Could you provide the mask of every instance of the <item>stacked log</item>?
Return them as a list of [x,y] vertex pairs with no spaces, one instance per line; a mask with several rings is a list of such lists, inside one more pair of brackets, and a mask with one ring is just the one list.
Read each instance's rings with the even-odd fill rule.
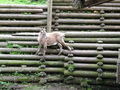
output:
[[116,84],[116,75],[118,56],[118,50],[120,47],[120,34],[119,30],[120,28],[119,24],[120,24],[119,20],[120,16],[119,12],[120,10],[119,4],[119,0],[117,0],[94,7],[81,10],[72,7],[71,0],[53,0],[53,14],[52,31],[61,31],[65,33],[65,42],[69,44],[73,48],[71,54],[64,46],[62,54],[58,56],[59,48],[56,46],[50,47],[49,46],[44,60],[43,55],[34,55],[37,50],[38,46],[37,38],[40,27],[46,27],[47,23],[47,6],[20,5],[0,5],[0,13],[1,11],[0,18],[0,26],[1,24],[0,31],[1,31],[0,36],[0,73],[1,71],[0,79],[1,81],[22,82],[24,81],[29,82],[37,82],[41,83],[54,82],[60,82],[73,83],[80,84],[83,80],[91,84],[106,84],[112,85]]

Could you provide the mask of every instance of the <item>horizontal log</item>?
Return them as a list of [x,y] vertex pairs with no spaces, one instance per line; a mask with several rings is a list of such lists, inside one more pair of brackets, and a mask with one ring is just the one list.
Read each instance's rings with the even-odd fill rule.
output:
[[23,41],[21,40],[26,41],[24,40],[33,41],[33,40],[36,41],[37,39],[36,35],[35,37],[27,36],[15,36],[4,34],[0,34],[0,40],[18,40]]
[[107,20],[107,19],[103,21],[101,21],[98,19],[60,19],[55,21],[53,21],[61,24],[102,24],[100,23],[111,24],[109,25],[113,24],[111,25],[115,24],[114,25],[120,24],[120,20],[117,20],[113,19]]
[[[118,59],[116,58],[105,58],[105,57],[102,59],[98,59],[95,57],[72,57],[72,60],[75,62],[80,63],[93,63],[102,62],[108,64],[116,64]],[[5,57],[7,58],[4,57],[5,55],[3,57],[2,54],[3,55],[2,53],[0,59],[3,61],[3,60],[7,60],[10,61],[7,59],[11,59],[13,61],[19,61],[17,60],[16,60],[16,56],[17,58],[18,59],[24,62],[25,61],[35,61],[35,62],[38,61],[39,59],[35,57],[34,59],[29,59],[29,57],[33,57],[30,55],[28,55],[28,57],[25,55],[23,55],[18,58],[18,55],[7,55],[5,56],[9,56],[12,58],[9,58]],[[66,56],[59,56],[55,55],[57,56],[53,55],[46,55],[46,61],[47,59],[46,63],[48,61],[52,62],[50,61],[55,61],[55,63],[60,62],[58,61],[62,62],[60,61],[64,62],[63,61],[67,62],[71,60],[71,58],[70,58]],[[25,59],[23,60],[19,59],[22,57]],[[34,60],[36,59],[36,61]]]
[[[100,44],[96,44],[84,43],[73,43],[75,44],[70,44],[70,46],[74,47],[72,48],[76,48],[79,49],[77,48],[86,49],[96,49],[99,45]],[[117,51],[119,47],[120,49],[120,44],[101,44],[101,48],[102,47],[105,49],[112,49],[110,50],[114,49],[117,49]]]
[[34,9],[32,8],[37,9],[47,9],[47,6],[45,5],[29,5],[17,4],[0,4],[0,8],[23,8]]
[[29,12],[34,13],[39,13],[43,12],[43,9],[24,9],[18,8],[20,9],[16,8],[2,8],[1,10],[0,8],[0,13],[5,13],[5,12],[9,13],[7,12],[12,13],[22,13],[27,12],[25,13]]
[[99,10],[112,11],[120,11],[120,8],[118,7],[97,7],[99,6],[95,7],[97,6],[90,8],[80,9],[76,9],[71,6],[53,6],[53,9],[68,10],[69,11],[73,10],[71,11],[75,10],[73,11],[79,10],[77,11],[84,10],[92,11],[95,10]]
[[[14,55],[4,54],[0,54],[0,59],[11,59],[18,60],[16,59],[23,60],[27,60],[25,59],[30,60],[39,60],[43,57],[42,56],[34,55]],[[57,61],[57,60],[61,61],[64,60],[64,56],[60,55],[62,56],[54,55],[46,55],[45,58],[47,60],[53,60]]]
[[[26,32],[30,31],[28,32],[36,32],[37,31],[38,32],[40,28],[41,27],[2,27],[1,26],[0,31],[5,32],[11,32],[15,31],[16,32],[21,31]],[[28,20],[28,22],[29,22],[29,21]],[[43,26],[44,26],[44,25],[43,24]]]
[[[68,31],[70,32],[64,32],[66,37],[68,38],[69,36],[69,38],[72,37],[77,38],[79,35],[79,38],[84,38],[82,37],[87,38],[85,37],[89,38],[93,37],[96,38],[94,37],[98,38],[103,38],[105,37],[109,38],[110,37],[111,39],[114,35],[114,37],[119,38],[120,34],[119,32],[115,33],[117,32],[99,32],[95,31],[91,32],[86,31],[88,32],[73,31]],[[11,35],[16,36],[38,36],[38,33],[31,32],[33,33],[29,32],[25,32],[27,33],[16,33]],[[97,37],[97,36],[98,36],[99,37]],[[108,37],[107,37],[107,36],[108,36]]]
[[48,68],[48,67],[44,69],[40,69],[39,67],[23,67],[25,68],[21,67],[3,67],[5,68],[0,68],[0,72],[3,73],[5,72],[10,73],[18,71],[16,72],[22,72],[22,73],[26,72],[30,73],[35,72],[41,72],[54,73],[63,73],[64,68]]
[[46,19],[47,17],[47,16],[43,14],[44,15],[41,14],[39,15],[35,14],[37,15],[32,14],[34,15],[24,14],[26,15],[22,14],[0,14],[0,18],[5,19]]
[[[116,64],[118,59],[116,58],[105,58],[105,57],[102,59],[98,59],[95,57],[72,57],[72,61],[80,63],[94,63],[101,62],[109,64]],[[65,59],[64,59],[66,62],[71,60],[71,58],[65,57]]]
[[[95,30],[100,30],[101,28],[101,26],[99,25],[60,25],[56,27],[60,30],[66,31],[70,30],[68,31],[72,31],[75,30],[73,31],[77,30],[81,30],[86,29],[84,30],[88,29],[86,30],[92,30],[90,29]],[[113,30],[111,31],[115,30],[119,30],[120,28],[120,26],[116,25],[114,26],[108,25],[104,25],[106,26],[102,27],[103,29],[108,30]]]
[[[43,79],[39,78],[41,77],[36,77],[32,75],[30,76],[7,76],[5,75],[0,77],[0,81],[9,82],[7,81],[12,82],[38,82]],[[48,82],[58,82],[63,81],[64,78],[60,75],[51,75],[53,76],[48,75],[47,77],[46,75],[47,81]]]
[[10,20],[12,21],[6,20],[2,20],[4,21],[0,21],[0,25],[13,25],[11,26],[20,25],[25,25],[23,26],[28,25],[46,25],[47,21],[46,20],[34,21],[22,21],[16,20],[18,21],[14,21]]
[[106,7],[120,7],[120,3],[102,3],[104,4],[100,4],[99,6]]
[[0,60],[0,65],[6,65],[10,66],[11,65],[31,65],[38,66],[43,64],[49,66],[59,66],[57,67],[61,66],[64,66],[64,63],[61,61],[50,61],[42,62],[33,60],[35,61],[33,61],[29,60],[31,61],[27,60]]
[[[0,81],[9,82],[7,81],[12,82],[24,82],[22,81],[27,82],[38,82],[42,79],[40,77],[36,77],[31,75],[32,76],[8,76],[4,75],[0,77]],[[47,81],[48,82],[62,82],[66,79],[61,75],[51,75],[53,76],[48,75],[47,77],[46,75]],[[106,82],[106,80],[100,83],[99,81],[99,83],[94,80],[96,79],[87,78],[89,84],[101,84],[108,85],[108,84],[110,85],[114,85],[115,84],[115,80],[107,80]],[[81,80],[82,79],[77,77],[73,77],[75,78],[71,81],[69,81],[69,83],[78,84],[80,84]],[[82,78],[84,81],[84,79],[87,80],[85,78]],[[30,77],[32,78],[29,78]]]
[[81,42],[82,43],[89,43],[87,42],[91,43],[95,43],[99,41],[103,41],[105,43],[120,43],[120,38],[65,38],[66,43],[67,42],[71,40],[72,40],[76,43],[80,42],[79,43]]
[[[16,52],[26,52],[35,53],[37,50],[37,48],[16,48],[18,49],[12,48],[0,48],[0,52],[2,53],[3,52],[10,52],[8,53],[13,52],[15,51]],[[96,50],[73,50],[71,53],[75,55],[86,56],[97,56],[98,54],[98,51]],[[102,56],[116,57],[118,56],[118,51],[106,51],[108,50],[100,52],[99,53],[100,54],[104,55]],[[53,49],[49,49],[48,48],[47,53],[53,54],[51,53],[55,54],[58,54],[59,52],[59,50]],[[63,54],[67,54],[66,55],[70,52],[67,50],[63,50]]]
[[[79,48],[84,49],[96,49],[99,45],[100,44],[92,43],[75,43],[71,44],[69,43],[70,46],[74,48],[81,49]],[[38,42],[34,42],[33,40],[33,42],[29,41],[8,41],[7,43],[5,42],[1,43],[0,47],[1,46],[5,46],[5,47],[9,44],[13,44],[26,45],[38,45]],[[110,50],[115,49],[116,49],[120,48],[120,44],[101,44],[101,46],[105,49],[112,49]]]
[[[84,71],[82,70],[70,72],[66,70],[64,71],[64,75],[68,75],[66,76],[71,75],[75,76],[88,77],[98,77],[98,73],[94,71]],[[103,77],[104,78],[108,78],[115,79],[116,77],[116,73],[107,72],[103,72],[102,78]]]
[[[119,43],[120,42],[120,38],[83,38],[85,39],[81,38],[65,38],[65,41],[68,42],[72,40],[76,43],[76,42],[79,43],[77,42],[86,43],[87,42],[88,44],[88,42],[92,43],[96,43],[98,41],[103,41],[105,43]],[[0,38],[0,40],[17,40],[26,41],[24,40],[32,41],[36,41],[37,39],[37,37],[36,36],[32,37],[34,36],[30,37],[32,36],[16,36],[6,35],[2,35],[1,33]]]
[[[75,68],[80,69],[88,69],[86,70],[90,69],[94,69],[95,70],[99,68],[100,67],[96,64],[81,64],[75,63],[73,64]],[[101,69],[106,70],[116,70],[117,66],[115,65],[109,65],[103,64],[105,65],[101,66]],[[64,66],[67,67],[68,67],[68,63],[65,63]]]
[[[102,16],[100,14],[90,13],[74,13],[70,12],[72,13],[57,13],[52,15],[55,15],[62,18],[68,18],[66,17],[73,18],[100,18]],[[120,14],[118,13],[106,13],[102,15],[103,17],[108,18],[120,18]]]
[[117,32],[67,32],[65,33],[66,37],[88,37],[86,38],[91,37],[95,37],[93,38],[98,37],[103,37],[101,38],[105,37],[109,37],[111,38],[114,37],[118,37],[116,38],[120,37],[120,32],[115,33]]

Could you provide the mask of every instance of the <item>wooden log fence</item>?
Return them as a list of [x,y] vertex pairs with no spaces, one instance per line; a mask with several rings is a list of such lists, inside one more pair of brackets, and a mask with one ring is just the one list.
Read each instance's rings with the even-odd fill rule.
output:
[[[51,24],[52,24],[51,30],[56,31],[61,31],[65,33],[65,40],[73,49],[70,55],[66,47],[63,49],[63,53],[58,56],[59,48],[57,47],[48,47],[46,55],[44,60],[42,55],[35,55],[38,46],[37,37],[41,27],[47,27],[47,6],[29,5],[16,5],[0,4],[0,26],[1,24],[0,31],[0,73],[1,71],[0,79],[1,81],[20,82],[26,81],[27,82],[41,82],[45,80],[45,82],[65,82],[67,81],[71,83],[79,84],[82,82],[81,79],[88,79],[88,82],[92,84],[97,84],[116,85],[117,72],[116,71],[118,67],[117,65],[118,59],[118,54],[119,54],[118,50],[120,47],[120,31],[119,33],[120,25],[119,27],[120,22],[119,20],[120,16],[119,11],[120,13],[120,0],[114,0],[114,1],[97,6],[80,10],[72,7],[71,0],[53,0],[52,20]],[[15,76],[15,73],[21,74],[24,76]],[[72,80],[68,78],[70,77],[73,78]],[[30,76],[26,75],[29,74]]]

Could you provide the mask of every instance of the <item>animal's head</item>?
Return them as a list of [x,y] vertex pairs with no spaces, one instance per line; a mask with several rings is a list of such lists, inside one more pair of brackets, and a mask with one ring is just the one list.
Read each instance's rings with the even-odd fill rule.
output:
[[40,34],[45,35],[46,33],[46,29],[44,27],[40,29]]

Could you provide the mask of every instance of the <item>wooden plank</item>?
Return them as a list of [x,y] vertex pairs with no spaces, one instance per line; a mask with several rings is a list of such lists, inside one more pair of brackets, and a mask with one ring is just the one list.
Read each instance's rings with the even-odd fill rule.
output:
[[51,32],[52,22],[52,0],[48,0],[48,10],[47,23],[47,32]]
[[117,74],[116,81],[119,85],[120,83],[120,48],[118,52],[118,56],[117,67]]

